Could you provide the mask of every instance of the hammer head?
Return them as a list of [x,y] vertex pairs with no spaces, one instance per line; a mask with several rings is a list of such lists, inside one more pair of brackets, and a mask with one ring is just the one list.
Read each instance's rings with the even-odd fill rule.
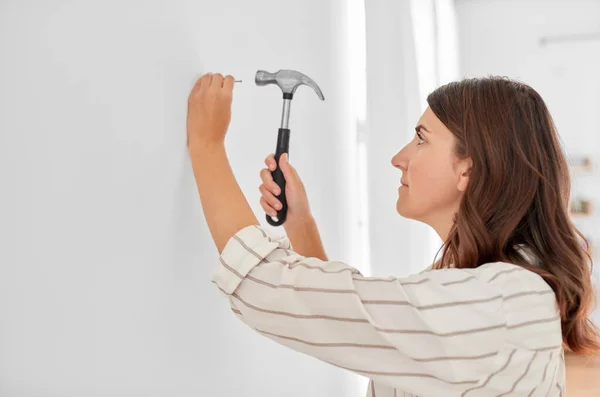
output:
[[255,81],[257,86],[262,86],[270,84],[275,84],[279,86],[284,94],[294,94],[295,90],[301,85],[306,85],[312,88],[317,94],[320,99],[324,101],[324,97],[318,85],[309,77],[295,70],[279,70],[278,72],[272,73],[260,70],[256,74]]

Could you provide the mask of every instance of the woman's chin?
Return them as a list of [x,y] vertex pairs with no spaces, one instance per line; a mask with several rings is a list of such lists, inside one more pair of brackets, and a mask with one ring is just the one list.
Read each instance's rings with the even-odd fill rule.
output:
[[397,213],[401,216],[408,219],[413,219],[410,215],[410,211],[408,211],[406,207],[403,202],[402,204],[402,199],[399,198],[397,201],[396,206]]
[[415,208],[411,208],[406,201],[406,198],[399,197],[396,204],[396,209],[398,214],[404,218],[413,220],[423,222],[423,213],[421,212],[415,211]]

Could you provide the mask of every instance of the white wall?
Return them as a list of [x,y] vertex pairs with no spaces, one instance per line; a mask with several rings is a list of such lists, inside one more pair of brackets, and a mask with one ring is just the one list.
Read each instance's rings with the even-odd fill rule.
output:
[[[580,196],[593,199],[596,209],[592,217],[575,219],[576,225],[593,240],[597,254],[600,248],[600,128],[600,47],[600,0],[484,0],[476,1],[460,0],[455,2],[458,19],[461,73],[467,77],[502,75],[521,80],[530,85],[540,93],[545,100],[555,121],[564,146],[569,155],[590,155],[596,168],[593,173],[573,176],[572,197]],[[579,35],[595,35],[595,39],[558,41],[552,38]],[[599,264],[600,256],[595,255],[596,272],[600,275]],[[545,46],[540,43],[541,38],[551,38]],[[600,324],[600,310],[596,310],[596,319]]]
[[305,0],[301,7],[273,0],[241,1],[43,1],[3,0],[0,4],[0,242],[0,396],[32,396],[341,396],[364,395],[347,372],[285,349],[251,331],[237,321],[208,279],[218,257],[204,220],[186,148],[185,125],[187,96],[194,81],[205,71],[229,73],[244,81],[235,88],[232,121],[226,143],[237,179],[260,220],[267,226],[259,202],[259,171],[267,154],[274,151],[281,114],[281,91],[275,87],[255,87],[255,70],[298,69],[315,79],[326,96],[322,103],[308,87],[300,87],[292,104],[290,160],[302,173],[329,257],[352,262],[350,232],[355,218],[344,198],[352,159],[343,154],[351,129],[348,113],[346,58],[348,49],[345,1]]

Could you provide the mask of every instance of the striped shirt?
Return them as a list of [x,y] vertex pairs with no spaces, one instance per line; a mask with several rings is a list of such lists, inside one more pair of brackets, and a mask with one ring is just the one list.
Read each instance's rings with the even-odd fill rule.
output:
[[282,345],[369,378],[367,397],[399,397],[410,396],[433,397],[565,396],[564,352],[562,346],[561,323],[553,291],[539,275],[513,264],[500,262],[488,263],[473,269],[451,269],[429,270],[403,278],[365,277],[356,269],[344,263],[303,256],[295,252],[287,237],[277,235],[256,224],[242,229],[228,240],[211,279],[227,299],[231,309],[240,320],[259,333]]

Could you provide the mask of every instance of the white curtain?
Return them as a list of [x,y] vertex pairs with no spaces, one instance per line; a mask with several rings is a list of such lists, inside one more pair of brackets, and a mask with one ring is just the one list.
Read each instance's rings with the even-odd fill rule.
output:
[[[453,0],[411,0],[417,67],[419,86],[419,102],[423,112],[427,107],[426,96],[438,87],[459,78],[458,65],[459,56],[458,49],[456,18]],[[428,231],[428,251],[432,258],[436,255],[443,242],[432,228]]]
[[400,182],[401,171],[392,167],[390,158],[413,137],[415,125],[426,106],[425,96],[439,85],[458,77],[458,58],[456,42],[456,30],[453,1],[449,0],[366,1],[367,63],[367,118],[366,149],[367,155],[371,268],[374,273],[402,275],[417,272],[432,263],[435,254],[441,245],[441,241],[430,226],[400,217],[396,211],[397,187]]

